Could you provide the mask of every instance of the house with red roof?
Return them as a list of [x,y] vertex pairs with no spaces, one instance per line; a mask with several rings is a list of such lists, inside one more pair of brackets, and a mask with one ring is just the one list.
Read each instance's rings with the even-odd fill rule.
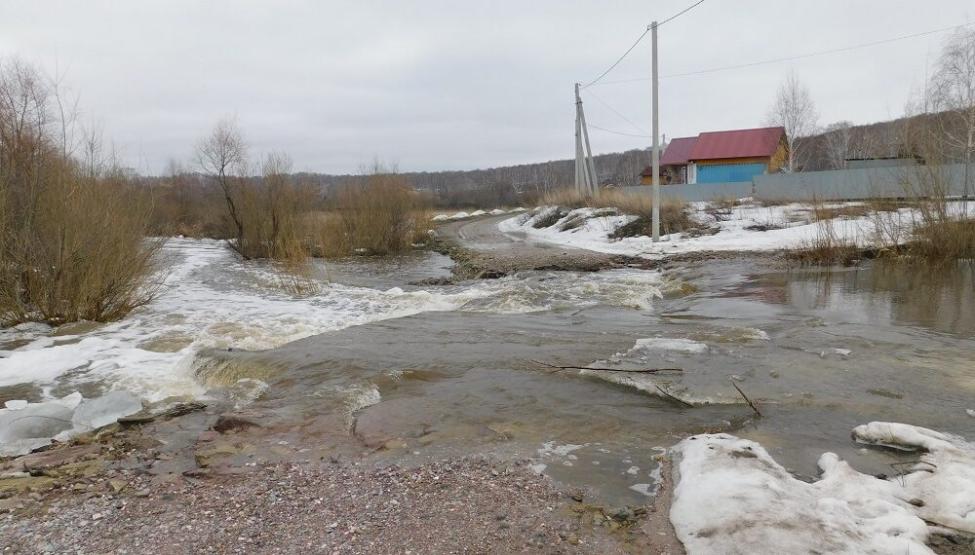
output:
[[[670,141],[661,157],[661,184],[743,182],[751,180],[754,175],[778,172],[786,162],[788,149],[784,127],[761,128],[699,133],[697,137],[676,138]],[[641,175],[641,184],[652,184],[651,168],[647,167]]]

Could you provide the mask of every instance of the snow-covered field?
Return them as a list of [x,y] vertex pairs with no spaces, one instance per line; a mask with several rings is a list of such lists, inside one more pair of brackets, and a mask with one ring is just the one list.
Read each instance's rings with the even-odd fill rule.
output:
[[[634,220],[635,216],[610,213],[616,209],[579,208],[571,211],[551,226],[539,228],[533,227],[537,222],[551,216],[556,207],[540,207],[532,212],[501,221],[498,226],[501,232],[523,234],[535,240],[612,254],[651,258],[683,253],[707,251],[765,251],[797,248],[815,239],[823,231],[822,224],[814,220],[812,205],[796,203],[775,206],[763,206],[747,203],[734,207],[717,218],[706,202],[690,203],[693,218],[716,232],[695,236],[679,233],[663,235],[657,244],[645,236],[614,239],[610,237],[618,228]],[[877,218],[872,215],[833,219],[831,233],[837,240],[852,241],[859,245],[868,246],[877,243]],[[882,214],[883,231],[895,227],[908,231],[917,215],[909,208]],[[824,206],[834,208],[857,205],[859,203],[843,203]],[[951,204],[953,211],[961,213],[961,202]],[[969,213],[975,216],[975,203],[969,203]],[[894,240],[902,242],[908,238],[905,232]],[[581,219],[583,224],[574,226]]]
[[853,437],[858,443],[921,451],[920,462],[901,475],[886,480],[858,472],[831,452],[820,456],[821,478],[812,484],[798,480],[774,460],[760,444],[725,434],[704,434],[685,439],[675,447],[677,482],[670,517],[678,536],[690,554],[731,553],[810,553],[853,554],[934,553],[925,543],[929,535],[947,530],[975,534],[975,447],[962,438],[904,424],[876,422],[854,428]]

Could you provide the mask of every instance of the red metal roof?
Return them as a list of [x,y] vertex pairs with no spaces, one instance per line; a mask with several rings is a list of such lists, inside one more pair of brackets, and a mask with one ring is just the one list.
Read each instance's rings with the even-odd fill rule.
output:
[[777,149],[780,141],[785,132],[783,127],[762,128],[700,133],[690,152],[688,159],[694,161],[736,158],[765,157],[772,156]]
[[698,138],[696,137],[686,137],[682,138],[675,138],[670,141],[660,160],[660,165],[684,165],[688,163],[691,152]]

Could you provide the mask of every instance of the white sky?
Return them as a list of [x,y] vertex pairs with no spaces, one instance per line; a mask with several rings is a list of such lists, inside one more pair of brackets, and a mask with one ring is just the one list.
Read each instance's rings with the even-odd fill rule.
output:
[[[53,74],[58,67],[74,93],[79,93],[85,119],[97,122],[128,164],[145,173],[159,172],[168,158],[190,160],[195,142],[222,116],[236,114],[254,153],[283,149],[294,157],[295,169],[348,174],[376,156],[398,164],[401,170],[468,169],[565,158],[573,156],[573,82],[590,80],[615,61],[653,18],[663,19],[691,4],[691,0],[381,1],[96,1],[0,0],[0,57],[18,56]],[[864,123],[900,116],[910,95],[922,85],[947,32],[844,53],[720,73],[661,80],[661,131],[669,137],[761,125],[780,79],[791,69],[810,87],[824,124],[844,119]],[[800,2],[774,0],[710,0],[659,30],[661,75],[819,51],[975,21],[975,4],[969,0],[823,0]],[[590,91],[646,130],[650,127],[649,81],[593,87]],[[648,77],[650,64],[649,36],[606,80]],[[583,95],[590,124],[630,133],[640,132],[587,93]],[[649,140],[590,131],[595,153],[644,147]]]

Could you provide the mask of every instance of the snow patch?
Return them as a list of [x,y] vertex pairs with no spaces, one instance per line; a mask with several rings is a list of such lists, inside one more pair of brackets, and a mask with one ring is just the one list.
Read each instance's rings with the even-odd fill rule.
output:
[[854,439],[869,444],[926,450],[919,463],[905,475],[886,480],[858,472],[831,452],[821,456],[818,463],[823,476],[812,484],[796,479],[780,465],[757,443],[725,434],[704,434],[685,439],[672,449],[677,477],[670,517],[676,532],[689,553],[764,553],[772,549],[779,553],[821,553],[842,554],[933,553],[925,544],[931,529],[926,523],[975,533],[975,448],[958,437],[908,425],[876,422],[855,428]]
[[[542,207],[530,219],[513,218],[500,221],[497,227],[504,233],[521,232],[532,240],[607,253],[648,258],[659,258],[675,254],[705,251],[764,251],[797,248],[815,239],[823,230],[822,224],[813,220],[811,205],[798,203],[766,207],[753,204],[744,204],[733,208],[720,218],[714,217],[707,202],[689,203],[691,217],[717,232],[695,236],[679,233],[662,236],[660,242],[654,244],[649,237],[643,236],[614,239],[610,236],[622,226],[634,220],[636,216],[620,215],[605,215],[601,209],[584,208],[571,211],[553,225],[539,229],[533,227],[534,222],[551,215],[555,207]],[[856,242],[862,245],[874,244],[878,235],[874,215],[869,214],[861,217],[833,219],[831,232],[837,239]],[[908,229],[918,215],[910,209],[902,209],[884,216]],[[563,224],[574,218],[585,218],[582,227],[573,226],[563,231]],[[961,202],[953,202],[948,204],[952,213],[961,213]],[[836,208],[863,203],[836,203]],[[906,241],[910,234],[904,232],[899,240]]]
[[910,425],[886,422],[872,422],[853,429],[853,438],[860,443],[884,446],[899,449],[917,449],[924,450],[919,463],[906,474],[898,477],[896,481],[903,493],[903,498],[921,500],[922,504],[914,509],[917,515],[927,521],[943,526],[975,534],[975,446],[956,436]]

